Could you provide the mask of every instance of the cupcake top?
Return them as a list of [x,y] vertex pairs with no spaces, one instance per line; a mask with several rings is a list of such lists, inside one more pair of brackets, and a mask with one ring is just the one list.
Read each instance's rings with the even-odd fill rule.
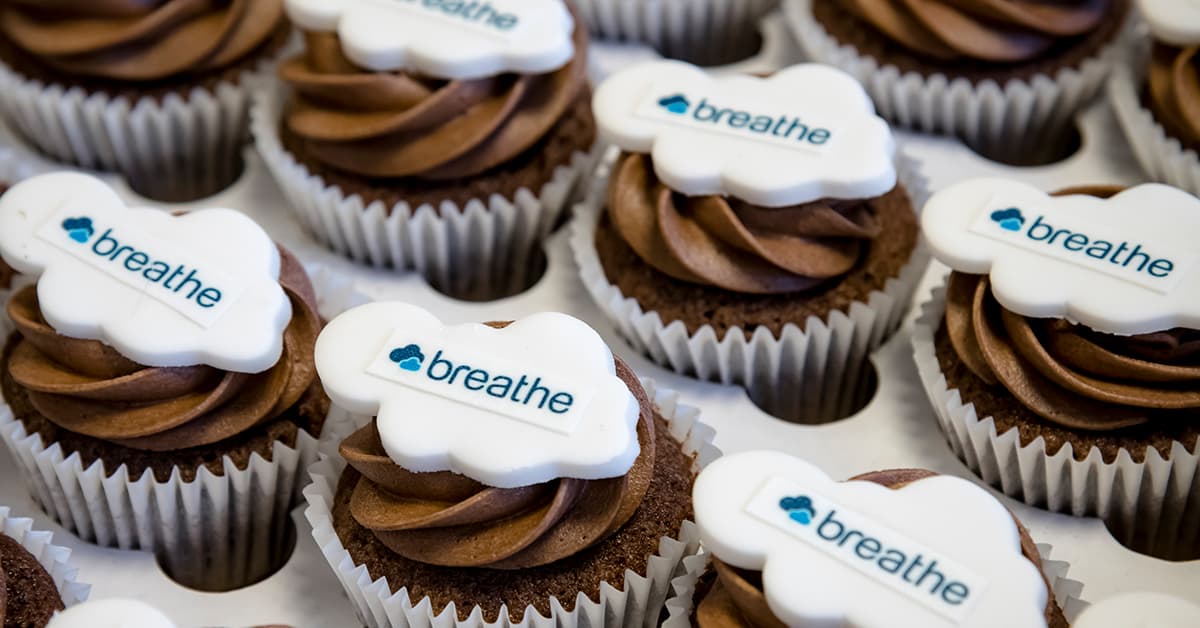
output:
[[969,60],[996,63],[1019,63],[1037,59],[1065,40],[1081,39],[1100,28],[1116,0],[1065,0],[1049,3],[1038,0],[932,0],[925,2],[889,2],[861,0],[838,0],[840,7],[872,26],[892,42],[915,54],[932,60],[949,61]]
[[107,184],[86,175],[60,173],[32,178],[14,187],[0,199],[0,255],[18,271],[38,279],[37,284],[15,294],[7,309],[21,336],[8,355],[7,373],[39,414],[65,430],[139,450],[168,451],[216,443],[275,418],[296,404],[315,382],[312,349],[321,325],[311,284],[297,260],[281,250],[255,222],[233,209],[207,209],[176,216],[151,208],[129,208]]
[[1179,139],[1186,148],[1200,148],[1200,111],[1194,103],[1200,102],[1200,61],[1196,57],[1200,42],[1200,7],[1192,3],[1169,0],[1140,0],[1140,8],[1153,33],[1155,41],[1148,72],[1148,103],[1156,118],[1170,135]]
[[270,42],[286,24],[283,13],[283,0],[262,0],[214,3],[171,0],[109,0],[101,3],[90,0],[7,0],[0,4],[0,34],[40,64],[63,74],[128,82],[150,82],[184,76],[208,75],[237,64]]
[[516,569],[547,564],[578,553],[618,530],[638,509],[654,470],[654,423],[649,401],[633,373],[613,355],[597,333],[579,320],[557,313],[541,313],[507,324],[446,326],[422,309],[404,303],[376,303],[353,309],[332,321],[317,341],[316,362],[323,384],[335,402],[356,413],[376,416],[374,421],[341,443],[341,453],[360,476],[350,507],[354,518],[396,553],[411,560],[441,566]]
[[835,482],[811,464],[780,452],[756,451],[725,456],[709,465],[698,478],[694,492],[696,519],[705,548],[712,554],[720,583],[698,607],[698,625],[717,625],[734,616],[753,626],[853,625],[865,628],[900,626],[1047,626],[1052,606],[1035,548],[1011,513],[986,491],[965,480],[916,470],[885,472],[863,476],[871,481]]
[[112,598],[85,602],[58,614],[50,621],[47,628],[92,628],[98,626],[106,628],[178,628],[163,612],[148,604],[137,600]]
[[286,0],[287,14],[305,34],[306,51],[281,65],[280,75],[296,92],[286,113],[285,132],[296,137],[304,154],[332,169],[371,178],[412,178],[444,182],[478,175],[516,158],[546,137],[555,124],[572,110],[586,91],[587,29],[578,27],[563,0],[494,0],[486,4],[456,3]]
[[55,612],[64,609],[64,603],[52,577],[33,555],[14,538],[0,532],[0,562],[4,566],[0,571],[0,626],[42,626]]
[[1188,601],[1162,593],[1138,592],[1118,595],[1093,604],[1086,609],[1073,624],[1073,628],[1127,628],[1131,626],[1143,626],[1157,628],[1189,628],[1200,623],[1200,606]]
[[843,72],[821,65],[797,65],[765,78],[742,75],[716,77],[685,63],[668,61],[639,65],[612,76],[597,89],[593,105],[602,134],[625,152],[613,168],[607,210],[615,228],[638,256],[658,270],[679,280],[755,295],[802,291],[843,275],[858,264],[874,238],[882,233],[879,207],[898,191],[894,138],[859,83]]
[[987,383],[1004,385],[1027,409],[1060,426],[1095,431],[1128,427],[1200,407],[1200,394],[1194,391],[1200,372],[1194,365],[1200,346],[1200,255],[1191,242],[1200,230],[1200,200],[1178,189],[1156,184],[1138,186],[1105,198],[1083,194],[1052,196],[1025,184],[999,179],[980,179],[957,184],[933,196],[922,215],[923,228],[936,256],[954,270],[947,292],[946,330],[966,366]]

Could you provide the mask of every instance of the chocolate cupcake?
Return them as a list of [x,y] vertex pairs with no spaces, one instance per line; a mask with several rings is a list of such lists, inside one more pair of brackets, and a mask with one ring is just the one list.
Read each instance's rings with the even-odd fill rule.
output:
[[843,417],[861,407],[867,384],[866,358],[897,328],[926,259],[919,245],[916,212],[924,187],[907,163],[897,164],[891,131],[874,113],[868,98],[853,78],[826,66],[798,65],[766,78],[740,76],[718,79],[679,61],[634,66],[600,85],[594,105],[603,131],[623,152],[611,155],[599,172],[590,197],[579,208],[571,243],[586,287],[624,336],[639,350],[678,372],[746,387],[755,402],[777,416],[813,424]]
[[239,587],[269,575],[287,554],[290,509],[298,498],[303,468],[312,461],[329,406],[317,378],[311,353],[322,322],[313,285],[297,259],[274,244],[262,228],[235,210],[203,210],[175,216],[153,209],[129,209],[104,182],[82,175],[64,173],[35,177],[12,188],[0,201],[0,255],[38,283],[16,292],[6,308],[18,331],[8,339],[0,364],[0,381],[8,410],[0,421],[0,435],[24,470],[32,494],[46,512],[83,539],[105,546],[154,551],[171,576],[193,587],[211,590]]
[[279,0],[207,4],[201,8],[179,0],[92,2],[56,2],[51,6],[35,0],[7,0],[0,4],[0,104],[10,125],[39,150],[56,160],[83,167],[118,172],[141,194],[162,201],[188,201],[211,195],[230,185],[240,174],[246,136],[251,84],[263,76],[263,70],[286,43],[290,31]]
[[592,33],[601,38],[615,41],[643,43],[652,46],[667,57],[707,66],[727,64],[749,58],[759,51],[762,41],[758,22],[779,5],[778,0],[574,0]]
[[562,314],[542,313],[508,324],[445,326],[424,310],[402,303],[379,303],[355,308],[331,322],[317,343],[317,363],[322,380],[337,404],[371,419],[343,440],[324,442],[322,460],[312,468],[314,483],[306,491],[314,537],[363,617],[378,626],[425,626],[450,621],[466,626],[502,623],[527,627],[547,620],[559,625],[613,621],[622,625],[647,625],[657,619],[679,560],[696,551],[690,494],[696,469],[715,456],[708,429],[695,422],[696,410],[677,405],[674,395],[645,386],[585,323]]
[[1140,0],[1139,5],[1152,34],[1130,58],[1129,63],[1121,65],[1108,85],[1108,94],[1119,124],[1143,170],[1152,178],[1200,195],[1200,116],[1193,105],[1200,96],[1196,86],[1200,67],[1195,55],[1200,42],[1200,11],[1186,3],[1150,0]]
[[[260,151],[303,222],[328,246],[359,261],[418,271],[438,290],[458,298],[481,300],[511,295],[530,287],[545,269],[542,239],[556,225],[573,189],[589,165],[595,133],[586,74],[588,42],[586,29],[560,0],[493,3],[492,12],[503,22],[475,26],[424,3],[349,6],[332,14],[319,0],[288,0],[289,15],[305,33],[305,52],[286,61],[279,70],[286,89],[264,91],[256,109],[253,127]],[[406,33],[380,40],[376,29]]]
[[917,469],[878,471],[835,483],[814,466],[782,453],[761,451],[729,455],[706,469],[696,483],[697,520],[708,559],[690,559],[688,573],[674,581],[675,596],[668,602],[667,628],[695,625],[701,628],[748,626],[766,627],[844,623],[865,628],[940,624],[949,619],[957,625],[1065,628],[1069,622],[1057,594],[1074,609],[1078,600],[1069,600],[1065,592],[1078,584],[1063,579],[1064,564],[1042,561],[1049,548],[1037,546],[1019,520],[985,491],[964,480]]
[[87,598],[91,586],[76,582],[76,570],[67,563],[71,550],[51,544],[52,533],[32,531],[32,520],[12,517],[8,508],[0,506],[0,626],[43,628],[57,612],[81,602]]
[[1120,53],[1119,45],[1132,0],[1070,0],[1050,6],[1031,0],[1001,0],[993,2],[953,2],[942,0],[918,3],[865,2],[858,0],[787,0],[784,14],[811,59],[839,67],[863,81],[881,113],[898,125],[923,131],[958,136],[986,156],[1009,162],[1028,163],[1062,157],[1057,146],[1066,140],[1075,113],[1090,101],[1110,73]]
[[913,337],[917,364],[945,434],[956,453],[982,478],[1013,497],[1052,510],[1102,518],[1120,542],[1136,550],[1163,558],[1188,559],[1198,556],[1196,525],[1200,511],[1189,505],[1200,491],[1196,477],[1200,371],[1195,367],[1200,321],[1189,304],[1195,273],[1189,241],[1200,228],[1200,200],[1177,189],[1152,183],[1116,193],[1110,188],[1072,190],[1054,198],[1023,184],[1001,180],[977,180],[955,186],[932,197],[922,223],[937,256],[955,271],[927,305]]

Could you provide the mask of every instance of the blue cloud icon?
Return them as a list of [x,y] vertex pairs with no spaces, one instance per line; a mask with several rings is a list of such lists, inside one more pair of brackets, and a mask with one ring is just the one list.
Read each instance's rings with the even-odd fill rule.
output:
[[419,371],[424,361],[425,357],[418,345],[411,344],[404,347],[394,349],[389,355],[389,359],[399,365],[402,369],[413,372]]
[[659,99],[658,104],[671,113],[681,115],[687,113],[690,107],[688,99],[681,93]]
[[1020,210],[1016,208],[1008,208],[1006,209],[994,211],[991,215],[991,219],[1000,225],[1003,229],[1014,232],[1020,231],[1026,221]]
[[779,507],[788,512],[790,518],[795,521],[803,525],[809,525],[817,515],[811,499],[806,496],[798,496],[794,497],[786,497],[780,500]]
[[88,241],[94,233],[94,229],[91,218],[86,217],[75,217],[64,220],[61,227],[66,231],[71,239],[80,243],[84,243]]

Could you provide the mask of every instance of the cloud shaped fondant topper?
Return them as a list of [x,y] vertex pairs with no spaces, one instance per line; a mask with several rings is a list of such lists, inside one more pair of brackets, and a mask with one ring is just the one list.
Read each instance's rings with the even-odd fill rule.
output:
[[102,341],[136,362],[153,367],[177,367],[204,364],[229,371],[255,373],[272,368],[282,353],[283,333],[291,317],[291,304],[278,282],[281,261],[277,247],[261,227],[240,212],[227,209],[208,209],[177,216],[151,208],[130,208],[101,180],[82,174],[56,173],[25,180],[0,197],[0,256],[19,272],[39,277],[37,288],[41,310],[47,322],[64,336]]
[[1044,609],[1049,595],[1038,569],[1022,555],[1018,529],[1010,513],[986,491],[965,480],[944,475],[925,479],[894,490],[867,481],[835,482],[814,465],[779,452],[758,451],[728,455],[713,462],[700,474],[694,489],[695,516],[705,548],[723,562],[742,569],[763,572],[763,585],[769,608],[784,625],[854,626],[860,628],[889,628],[895,626],[998,628],[1045,626]]
[[612,353],[597,333],[581,321],[560,313],[534,314],[499,330],[482,324],[447,326],[427,311],[413,305],[393,302],[368,304],[346,312],[328,324],[316,344],[316,365],[325,388],[333,401],[355,413],[375,415],[384,449],[398,465],[415,472],[453,471],[499,489],[526,486],[561,478],[598,479],[617,477],[628,472],[640,451],[636,430],[640,407],[625,383],[616,376]]
[[1149,24],[1154,36],[1163,42],[1177,46],[1184,47],[1200,44],[1200,3],[1196,0],[1137,0],[1141,13]]
[[742,75],[715,77],[692,65],[674,60],[640,64],[611,76],[597,88],[593,107],[604,136],[626,151],[651,154],[658,177],[670,188],[687,195],[731,195],[762,206],[779,207],[804,203],[826,197],[859,198],[883,195],[896,185],[894,140],[887,123],[875,114],[872,103],[860,84],[847,74],[825,65],[805,64],[784,69],[767,78]]
[[55,614],[46,628],[177,628],[175,624],[161,611],[143,602],[129,599],[108,598],[89,601],[77,605]]
[[336,32],[346,56],[362,67],[375,71],[409,70],[442,79],[476,79],[509,72],[537,74],[553,71],[565,65],[574,56],[574,20],[562,0],[489,0],[485,2],[450,2],[439,0],[286,0],[286,10],[292,21],[305,30]]
[[1126,190],[1107,200],[1085,195],[1053,197],[1027,184],[1001,179],[977,179],[954,185],[932,196],[922,214],[922,228],[937,257],[957,271],[989,275],[996,298],[1006,308],[1024,316],[1040,318],[1067,318],[1106,333],[1129,335],[1154,332],[1175,327],[1200,328],[1200,250],[1195,245],[1195,236],[1200,233],[1200,199],[1180,190],[1160,184],[1141,185]]
[[1121,594],[1090,605],[1072,624],[1073,628],[1193,628],[1200,625],[1200,607],[1191,602],[1161,593],[1138,592]]

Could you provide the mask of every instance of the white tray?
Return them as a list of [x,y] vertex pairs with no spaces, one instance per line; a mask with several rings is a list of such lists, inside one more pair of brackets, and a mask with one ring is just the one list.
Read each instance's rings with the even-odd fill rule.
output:
[[[757,448],[779,448],[816,462],[836,479],[881,468],[918,467],[977,480],[945,444],[912,363],[909,334],[911,321],[874,356],[880,384],[872,402],[855,417],[826,426],[808,427],[781,422],[757,409],[738,388],[702,383],[665,371],[630,351],[595,307],[580,283],[567,244],[567,230],[561,230],[548,241],[549,269],[532,290],[513,298],[485,304],[462,303],[439,295],[415,277],[355,265],[323,249],[302,231],[257,155],[249,155],[246,173],[236,185],[201,205],[234,207],[248,213],[306,262],[320,264],[358,279],[360,290],[373,298],[403,300],[431,309],[448,323],[508,319],[543,310],[564,311],[591,323],[638,372],[682,393],[685,401],[703,409],[702,419],[717,430],[716,445],[728,452]],[[92,598],[128,597],[146,600],[164,609],[181,627],[289,624],[298,628],[324,628],[359,625],[349,604],[317,548],[299,508],[294,514],[298,539],[293,557],[280,572],[258,585],[225,594],[198,593],[176,585],[163,575],[149,554],[98,548],[76,539],[39,512],[22,487],[6,450],[0,450],[0,504],[11,507],[15,515],[35,517],[37,528],[55,531],[54,543],[72,548],[81,580],[93,584]],[[1036,541],[1053,545],[1052,559],[1070,562],[1069,577],[1084,583],[1082,598],[1093,601],[1126,591],[1160,591],[1200,603],[1200,561],[1173,564],[1134,553],[1117,544],[1100,521],[1053,514],[1025,506],[994,492],[1027,525]],[[1080,117],[1083,148],[1064,162],[1039,168],[1010,168],[989,162],[950,140],[901,133],[904,148],[923,163],[933,190],[971,176],[996,175],[1016,177],[1048,189],[1091,183],[1132,184],[1143,178],[1106,105],[1099,103]],[[777,18],[765,21],[766,43],[763,54],[738,68],[765,71],[799,58]],[[593,71],[598,76],[630,62],[655,56],[646,49],[597,45]],[[935,263],[926,276],[917,297],[923,301],[947,270]],[[137,200],[136,195],[114,180],[125,197]]]

